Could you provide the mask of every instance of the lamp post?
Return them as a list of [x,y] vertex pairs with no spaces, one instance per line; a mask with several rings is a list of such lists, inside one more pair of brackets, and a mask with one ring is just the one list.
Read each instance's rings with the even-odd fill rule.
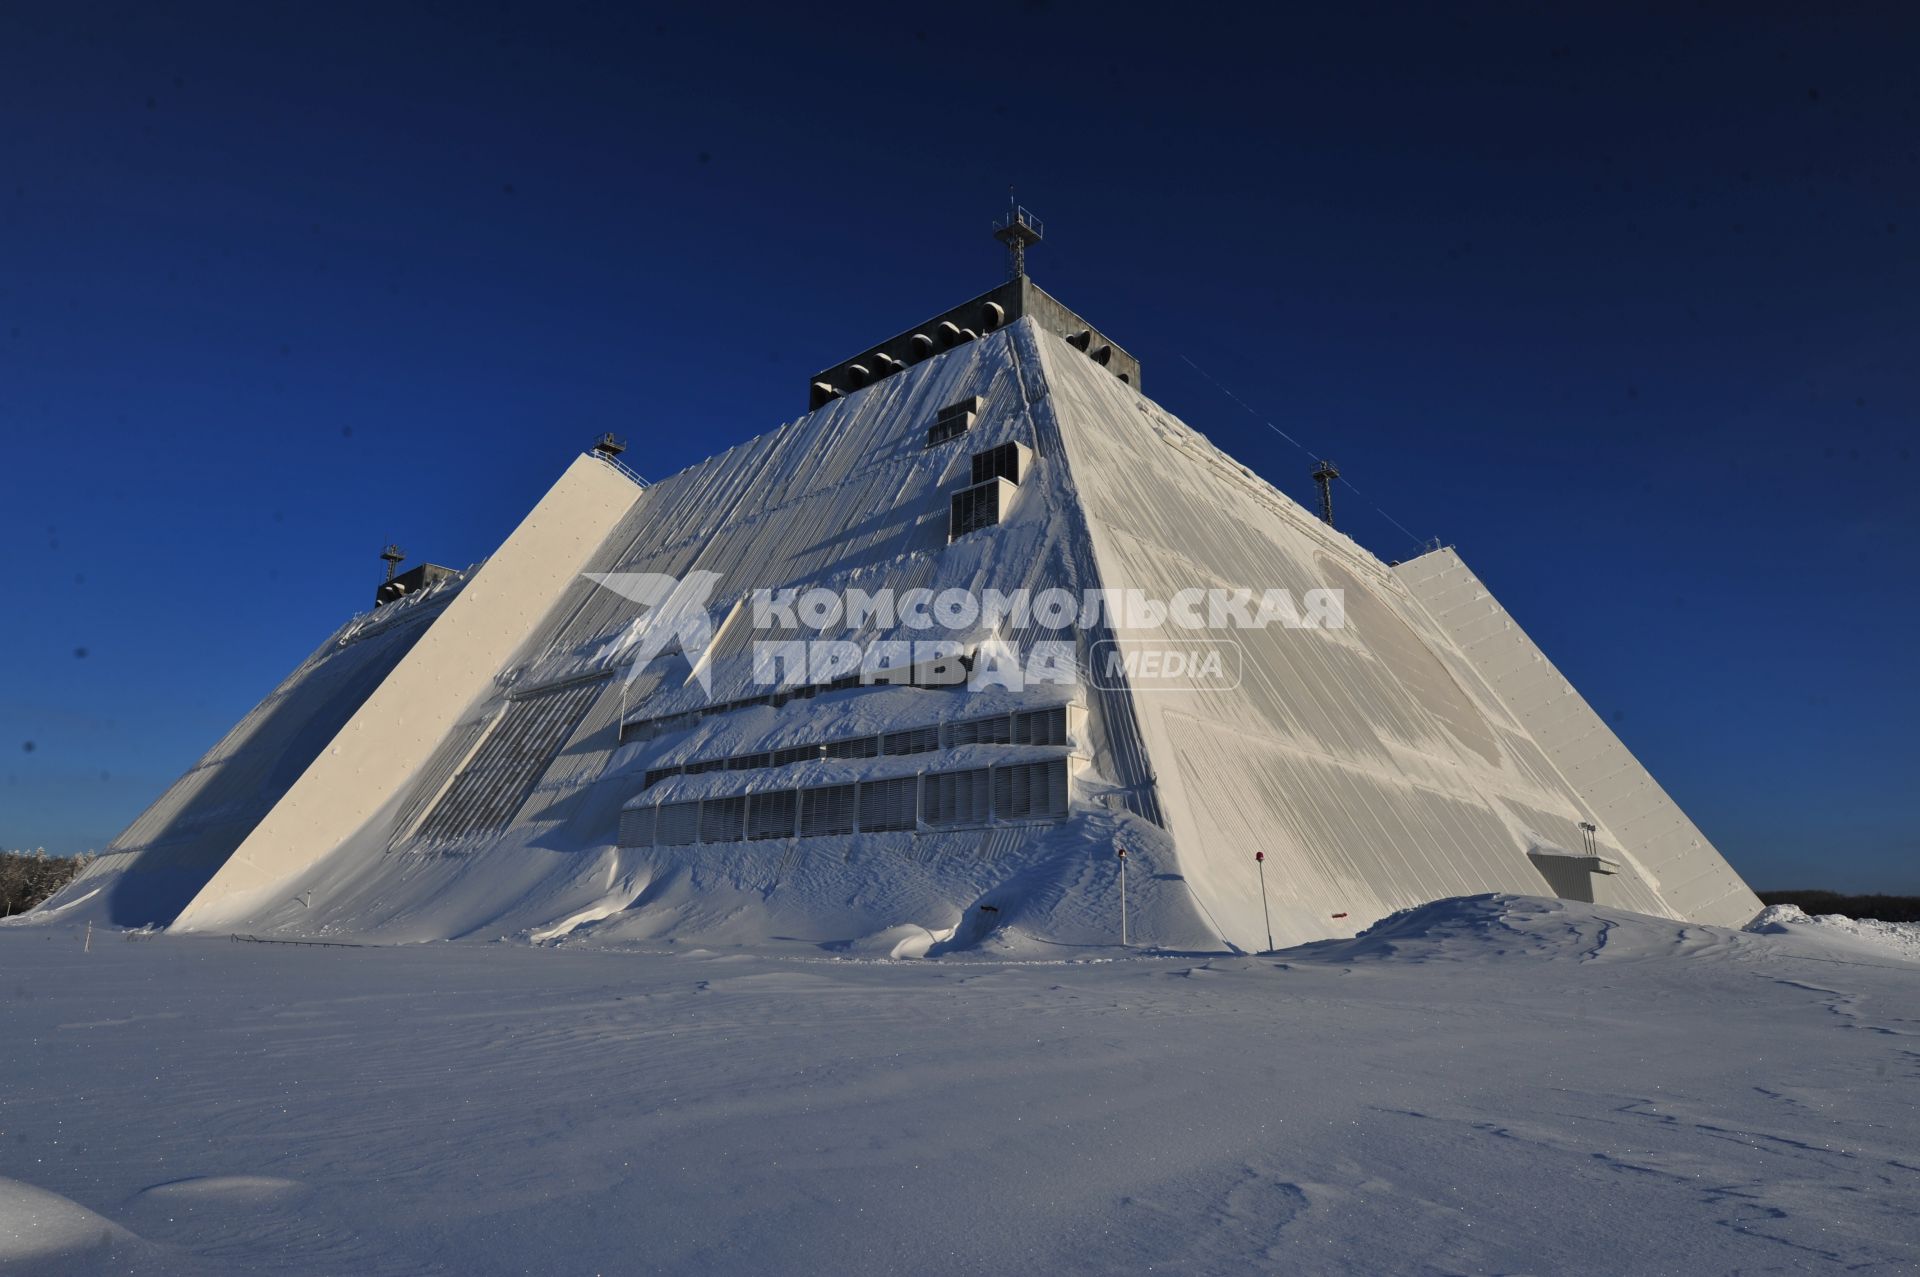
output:
[[1267,942],[1267,948],[1266,952],[1271,953],[1274,948],[1271,930],[1270,913],[1264,877],[1264,851],[1256,851],[1255,858],[1259,874],[1261,895]]
[[1121,917],[1121,942],[1123,947],[1128,947],[1128,928],[1126,883],[1127,850],[1121,846],[1116,852],[1119,863],[1119,874]]

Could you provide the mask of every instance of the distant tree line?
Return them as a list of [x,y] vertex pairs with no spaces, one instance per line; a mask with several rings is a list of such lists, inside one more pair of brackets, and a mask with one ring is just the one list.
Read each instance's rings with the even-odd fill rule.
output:
[[1821,890],[1758,891],[1759,898],[1767,905],[1788,904],[1796,905],[1809,914],[1839,914],[1854,918],[1874,919],[1891,922],[1920,922],[1920,897],[1873,894],[1865,895],[1847,895]]
[[31,852],[19,851],[0,852],[0,916],[10,916],[30,909],[66,885],[90,862],[92,856],[53,857],[42,849]]

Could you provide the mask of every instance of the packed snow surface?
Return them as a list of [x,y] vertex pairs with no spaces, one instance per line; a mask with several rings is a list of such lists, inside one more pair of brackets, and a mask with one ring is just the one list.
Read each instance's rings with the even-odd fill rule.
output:
[[1198,956],[1064,948],[1056,960],[1011,959],[978,949],[933,961],[638,942],[590,922],[546,946],[468,942],[349,948],[94,932],[55,923],[0,926],[8,1009],[0,1045],[0,1264],[10,1273],[1034,1272],[1529,1273],[1913,1272],[1920,1258],[1920,967],[1895,948],[1812,923],[1744,933],[1559,902],[1489,895],[1441,902],[1389,918],[1363,935],[1263,956]]
[[1798,906],[1787,904],[1767,907],[1748,926],[1746,930],[1765,933],[1811,935],[1827,940],[1859,942],[1869,947],[1891,950],[1910,960],[1920,962],[1920,923],[1857,919],[1838,914],[1808,915]]

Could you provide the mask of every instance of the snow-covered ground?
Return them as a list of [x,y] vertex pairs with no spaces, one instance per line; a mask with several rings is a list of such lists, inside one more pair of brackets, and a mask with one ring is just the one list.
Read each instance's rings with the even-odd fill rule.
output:
[[1889,949],[1912,961],[1920,962],[1920,923],[1857,919],[1838,914],[1809,915],[1796,905],[1769,906],[1748,925],[1748,930],[1765,933],[1806,935],[1829,941],[1862,943],[1871,949]]
[[1915,1272],[1920,1254],[1920,966],[1883,938],[1795,920],[1746,934],[1543,900],[1484,896],[1423,907],[1360,936],[1256,958],[1066,951],[1058,962],[967,956],[920,962],[586,941],[324,949],[118,933],[42,923],[0,927],[0,1265],[12,1271],[160,1273],[1021,1272],[1541,1273]]

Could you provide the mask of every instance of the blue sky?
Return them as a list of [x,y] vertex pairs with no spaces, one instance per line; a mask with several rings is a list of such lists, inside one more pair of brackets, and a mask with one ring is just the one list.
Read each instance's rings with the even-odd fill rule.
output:
[[[1920,418],[1920,110],[1914,21],[1891,7],[1769,18],[1709,4],[1667,17],[1428,6],[1165,15],[1059,2],[823,11],[597,6],[41,6],[0,17],[0,587],[0,846],[101,846],[343,619],[367,604],[389,539],[421,558],[460,565],[488,554],[582,445],[614,429],[641,471],[663,475],[804,411],[806,375],[998,281],[1004,263],[985,229],[1011,182],[1049,224],[1031,273],[1142,358],[1146,391],[1295,497],[1312,495],[1306,460],[1194,368],[1321,452],[1406,529],[1452,542],[1753,885],[1920,891],[1915,820],[1916,420]],[[1341,523],[1387,559],[1413,547],[1368,501],[1340,493]]]

